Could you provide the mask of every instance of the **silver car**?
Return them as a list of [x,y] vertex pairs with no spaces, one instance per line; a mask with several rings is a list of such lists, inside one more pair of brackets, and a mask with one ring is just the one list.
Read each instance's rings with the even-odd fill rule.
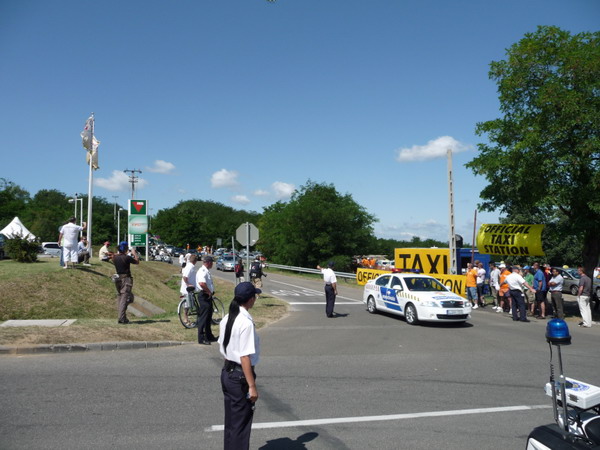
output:
[[233,257],[227,256],[226,257],[222,257],[217,260],[216,267],[217,270],[228,271],[234,271],[235,265],[235,260]]
[[56,242],[43,242],[42,245],[42,251],[44,255],[49,255],[52,257],[60,257],[62,250],[58,243]]

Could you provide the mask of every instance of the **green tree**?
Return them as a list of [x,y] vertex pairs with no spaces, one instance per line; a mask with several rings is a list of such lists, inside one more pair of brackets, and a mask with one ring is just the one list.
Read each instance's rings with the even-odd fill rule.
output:
[[73,206],[68,203],[69,198],[63,193],[54,189],[50,190],[43,189],[37,192],[28,203],[26,209],[23,214],[22,220],[34,235],[36,235],[40,241],[56,241],[59,233],[58,229],[73,215]]
[[339,270],[349,269],[352,255],[363,253],[372,241],[373,225],[375,218],[366,212],[364,208],[356,203],[349,194],[343,195],[339,194],[333,185],[315,183],[310,181],[295,192],[288,203],[278,202],[265,209],[260,224],[260,247],[274,261],[284,264],[311,267],[331,259],[348,261],[346,267],[335,266]]
[[0,229],[4,228],[7,225],[17,216],[21,216],[21,220],[30,198],[30,194],[25,190],[4,178],[0,178]]
[[172,245],[184,247],[188,244],[193,248],[199,245],[216,245],[217,239],[222,238],[224,246],[229,246],[231,237],[235,235],[235,231],[242,223],[249,222],[256,223],[259,217],[259,213],[236,210],[217,202],[196,200],[181,201],[174,207],[160,210],[152,220],[152,229],[154,234],[160,236],[161,240]]
[[[581,260],[588,273],[597,264],[600,250],[600,32],[573,35],[556,27],[542,26],[509,48],[505,60],[491,62],[489,75],[498,85],[500,107],[503,117],[478,124],[476,130],[478,135],[487,136],[489,143],[479,143],[479,155],[466,165],[476,174],[485,176],[489,184],[481,192],[483,210],[497,210],[509,216],[517,212],[534,216],[536,211],[547,223],[552,220],[555,231],[567,236],[581,236],[582,244]],[[566,220],[559,220],[561,213]]]

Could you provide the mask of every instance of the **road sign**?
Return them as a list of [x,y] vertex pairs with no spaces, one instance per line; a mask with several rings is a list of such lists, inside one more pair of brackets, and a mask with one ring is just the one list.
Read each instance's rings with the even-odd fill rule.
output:
[[146,215],[147,213],[147,200],[130,200],[129,203],[129,215]]
[[253,224],[248,222],[239,226],[236,231],[236,239],[241,245],[245,246],[249,245],[252,246],[258,241],[259,237],[259,231],[257,227]]

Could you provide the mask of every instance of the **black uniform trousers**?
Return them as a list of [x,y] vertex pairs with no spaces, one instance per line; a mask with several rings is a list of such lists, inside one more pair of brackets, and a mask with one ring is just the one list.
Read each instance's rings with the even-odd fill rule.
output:
[[[511,289],[510,291],[510,295],[512,299],[512,314],[513,320],[523,320],[521,321],[527,320],[527,312],[525,304],[523,292],[519,290],[515,290]],[[518,313],[520,310],[520,318]]]
[[224,396],[224,450],[247,450],[250,446],[250,435],[254,411],[253,404],[248,400],[247,396],[249,388],[240,365],[238,368],[232,370],[224,367],[221,374],[221,383]]
[[336,296],[334,290],[333,286],[329,284],[325,285],[326,308],[326,314],[328,317],[333,315]]
[[213,311],[211,298],[207,296],[204,292],[198,293],[198,300],[199,308],[197,324],[198,334],[198,342],[214,338],[211,329]]

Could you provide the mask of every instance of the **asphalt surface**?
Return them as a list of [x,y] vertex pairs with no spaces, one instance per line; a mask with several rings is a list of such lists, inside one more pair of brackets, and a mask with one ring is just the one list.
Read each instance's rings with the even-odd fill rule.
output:
[[[323,289],[319,282],[271,274],[264,280],[265,290],[292,304],[290,315],[260,331],[262,352],[257,370],[259,394],[250,448],[272,449],[524,449],[528,433],[536,426],[553,422],[551,402],[542,389],[549,376],[550,351],[545,339],[545,321],[516,322],[487,308],[475,311],[468,326],[438,325],[410,326],[394,316],[367,313],[360,300],[362,291],[340,285],[336,309],[340,316],[333,319],[325,318]],[[0,358],[0,449],[61,448],[222,449],[223,406],[219,378],[222,361],[217,346],[188,346],[46,355],[4,356]],[[598,368],[600,326],[582,330],[569,321],[573,344],[562,348],[565,375],[600,386]],[[233,278],[231,272],[214,276]]]

